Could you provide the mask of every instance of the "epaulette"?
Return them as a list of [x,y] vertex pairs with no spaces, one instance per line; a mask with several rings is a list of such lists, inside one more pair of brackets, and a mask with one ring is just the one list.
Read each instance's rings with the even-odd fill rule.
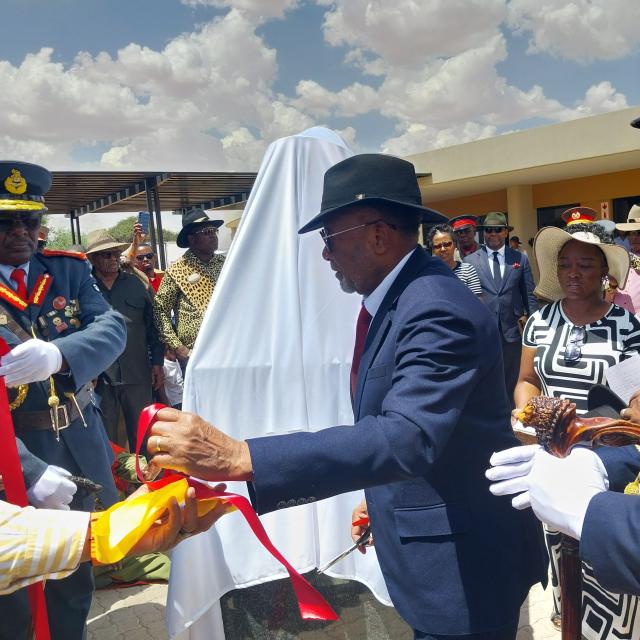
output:
[[51,250],[44,248],[41,253],[44,257],[69,257],[81,260],[86,260],[86,254],[82,252],[71,251],[61,250]]

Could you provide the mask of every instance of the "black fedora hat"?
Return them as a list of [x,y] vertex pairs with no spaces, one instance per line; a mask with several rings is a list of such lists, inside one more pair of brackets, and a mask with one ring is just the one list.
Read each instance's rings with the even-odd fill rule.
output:
[[30,163],[14,161],[0,161],[0,211],[46,211],[44,196],[50,188],[52,183],[52,174],[44,167]]
[[329,168],[325,174],[321,207],[321,212],[301,228],[298,233],[304,233],[321,228],[325,224],[326,217],[350,206],[382,202],[397,206],[397,211],[413,211],[421,214],[423,222],[446,223],[448,218],[437,212],[421,205],[422,200],[413,164],[393,156],[381,154],[359,154],[346,159]]
[[212,226],[218,228],[224,223],[224,220],[218,219],[213,220],[209,218],[205,211],[202,209],[193,209],[182,215],[182,228],[177,237],[176,242],[177,246],[181,248],[188,248],[188,236],[192,233],[199,227],[203,225]]

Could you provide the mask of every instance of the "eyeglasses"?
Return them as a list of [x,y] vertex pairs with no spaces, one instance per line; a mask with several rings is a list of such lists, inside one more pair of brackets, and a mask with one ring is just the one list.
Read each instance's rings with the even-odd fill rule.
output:
[[210,227],[205,227],[199,230],[194,231],[189,235],[194,235],[198,236],[205,235],[203,236],[212,235],[217,235],[219,230],[215,227],[209,226]]
[[37,229],[41,221],[41,214],[34,212],[22,212],[20,213],[10,213],[8,214],[0,213],[0,232],[4,233],[8,231],[16,224],[21,224],[29,230],[33,230]]
[[506,227],[498,226],[487,226],[489,227],[484,227],[484,233],[490,233],[488,234],[498,233],[502,232],[505,228]]
[[584,344],[586,333],[585,326],[574,326],[570,331],[567,345],[566,345],[564,357],[565,363],[576,363],[581,357],[581,349]]
[[320,234],[323,240],[327,250],[330,254],[332,251],[332,245],[331,238],[341,234],[346,233],[350,231],[362,228],[375,224],[379,223],[383,223],[393,229],[397,229],[397,226],[380,219],[372,221],[359,225],[331,234],[327,234],[324,229],[320,230]]
[[445,248],[449,248],[453,245],[453,241],[446,241],[448,242],[444,242],[437,244],[433,244],[432,247],[433,250],[439,250]]
[[152,260],[154,257],[154,253],[146,253],[144,254],[140,254],[136,256],[136,260],[140,261],[147,260]]

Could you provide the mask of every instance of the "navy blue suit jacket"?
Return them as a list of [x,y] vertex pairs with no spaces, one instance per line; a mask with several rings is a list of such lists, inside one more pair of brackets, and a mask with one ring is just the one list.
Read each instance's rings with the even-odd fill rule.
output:
[[498,322],[503,337],[506,342],[519,342],[521,338],[518,326],[518,319],[524,314],[529,315],[536,311],[538,307],[533,291],[535,287],[528,256],[505,245],[505,265],[504,274],[499,288],[496,287],[489,265],[486,246],[482,245],[476,252],[465,257],[464,261],[472,264],[476,269],[481,283],[484,303],[488,306]]
[[255,507],[262,513],[365,487],[376,548],[389,593],[399,613],[415,629],[438,634],[467,634],[495,629],[517,621],[519,607],[533,583],[546,580],[546,558],[540,528],[531,511],[513,511],[509,500],[491,496],[484,474],[491,453],[517,444],[509,426],[509,407],[505,391],[499,335],[488,310],[442,261],[416,250],[400,272],[371,323],[360,367],[354,403],[355,425],[334,427],[315,433],[299,433],[248,440],[255,478],[250,488]]
[[615,593],[626,593],[640,595],[640,550],[637,539],[640,528],[640,496],[621,494],[626,484],[634,480],[640,469],[640,454],[635,446],[617,448],[602,447],[597,450],[607,469],[611,490],[597,495],[590,502],[584,521],[580,546],[580,553],[583,560],[592,566],[598,582],[605,588]]

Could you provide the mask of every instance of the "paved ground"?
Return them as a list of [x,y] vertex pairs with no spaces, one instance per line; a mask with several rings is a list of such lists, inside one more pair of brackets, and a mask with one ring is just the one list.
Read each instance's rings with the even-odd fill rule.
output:
[[[164,640],[169,639],[164,624],[164,605],[168,586],[157,584],[148,586],[102,591],[97,592],[89,618],[88,629],[88,640]],[[531,592],[521,611],[520,629],[518,635],[518,640],[560,640],[560,634],[554,629],[549,620],[551,605],[551,597],[549,592],[545,592],[539,587],[535,587]],[[236,640],[231,637],[226,640]]]

